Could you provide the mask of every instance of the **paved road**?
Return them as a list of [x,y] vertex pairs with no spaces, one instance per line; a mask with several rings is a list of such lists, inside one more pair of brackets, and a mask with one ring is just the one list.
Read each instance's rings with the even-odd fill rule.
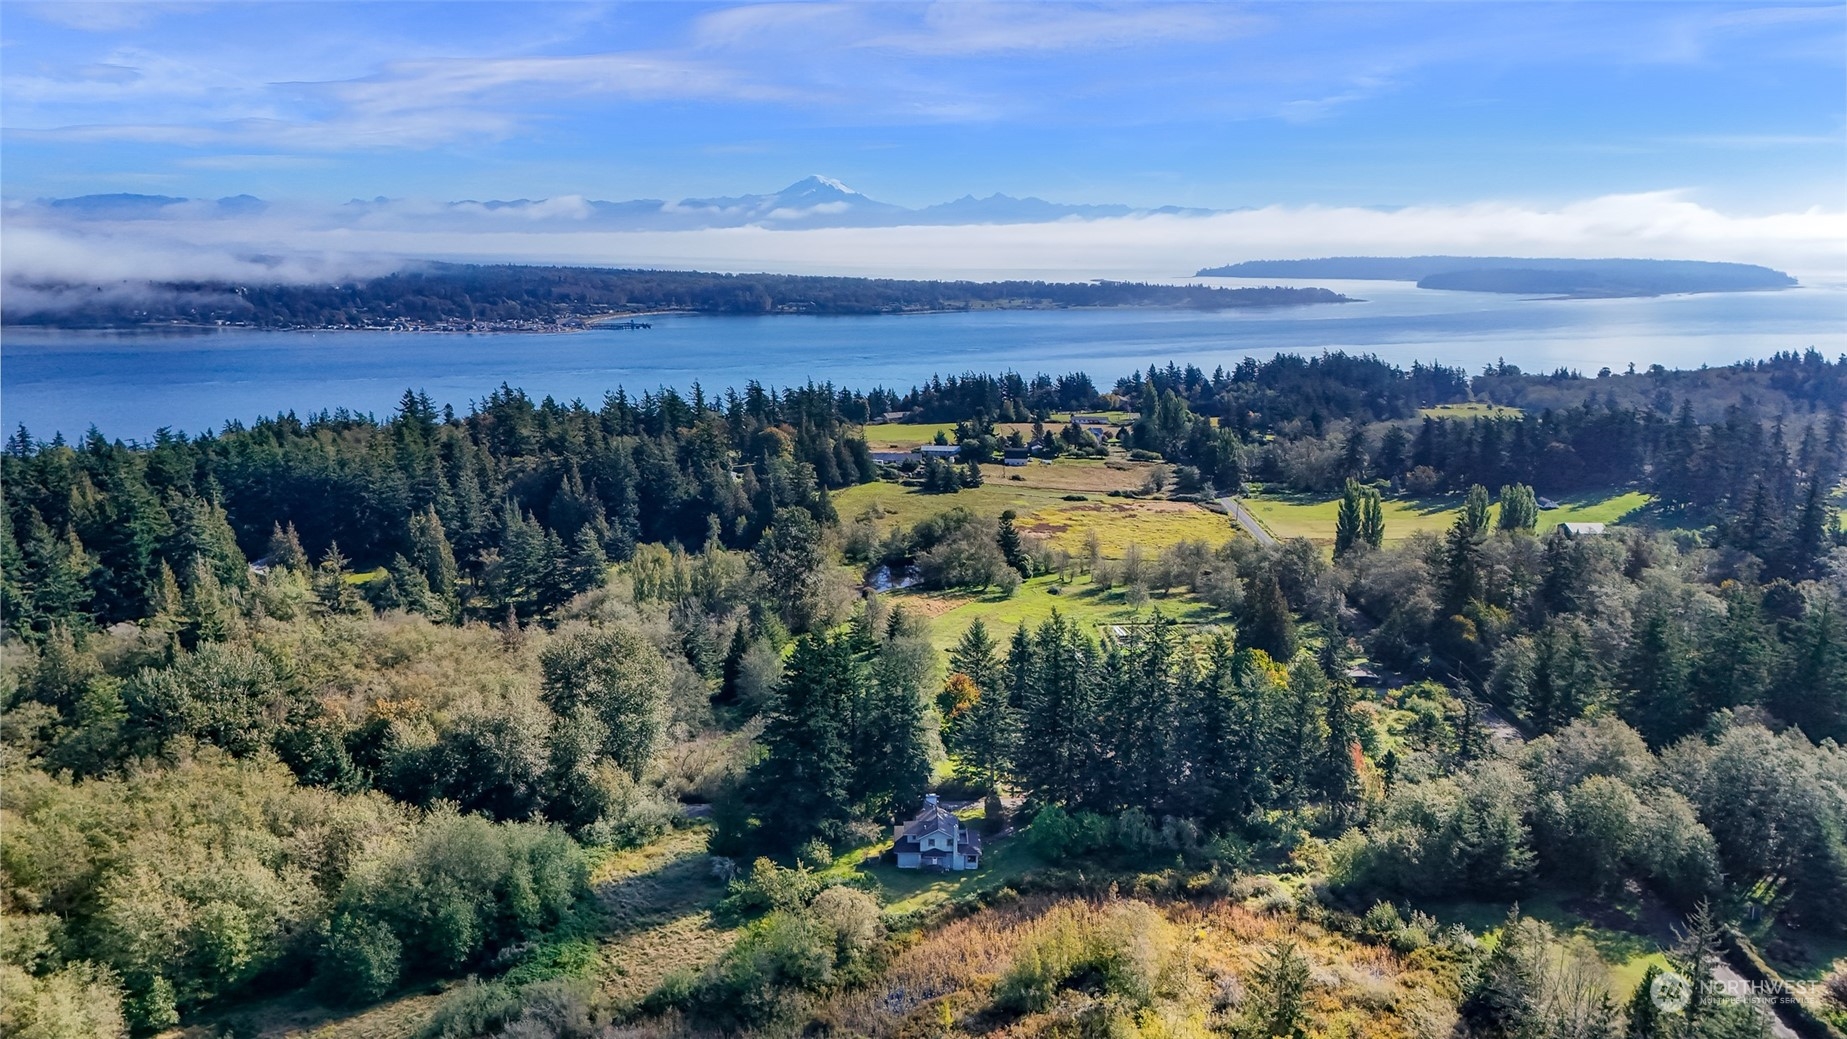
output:
[[1227,510],[1228,514],[1256,539],[1261,546],[1276,546],[1278,542],[1249,511],[1236,498],[1224,497],[1217,500]]

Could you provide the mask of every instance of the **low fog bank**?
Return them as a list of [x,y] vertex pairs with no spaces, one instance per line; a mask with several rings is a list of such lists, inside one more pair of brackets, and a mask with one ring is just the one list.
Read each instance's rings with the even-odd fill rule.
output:
[[1,305],[16,315],[54,309],[106,293],[125,302],[175,283],[316,283],[368,278],[429,260],[931,278],[1083,280],[1093,278],[1180,281],[1200,267],[1247,260],[1350,255],[1462,254],[1715,260],[1760,264],[1788,272],[1809,285],[1847,285],[1847,213],[1823,211],[1747,216],[1722,213],[1669,192],[1597,198],[1550,209],[1505,203],[1379,209],[1277,206],[1202,216],[1153,215],[1039,223],[784,230],[753,226],[673,231],[609,231],[552,219],[541,223],[480,220],[464,212],[438,220],[436,207],[362,205],[329,210],[287,205],[172,205],[127,216],[65,213],[49,203],[10,203],[5,207]]

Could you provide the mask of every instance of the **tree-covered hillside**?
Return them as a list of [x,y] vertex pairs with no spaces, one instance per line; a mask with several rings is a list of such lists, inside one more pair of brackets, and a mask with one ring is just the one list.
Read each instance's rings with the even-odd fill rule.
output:
[[[1766,1007],[1706,988],[1664,1018],[1649,993],[1662,968],[1704,980],[1718,963],[1815,982],[1776,1015],[1814,1032],[1847,1016],[1823,984],[1847,928],[1847,543],[1835,507],[1847,455],[1840,363],[1807,353],[1711,372],[1527,376],[1503,363],[1481,375],[1339,355],[1244,362],[1228,371],[1156,366],[1101,391],[1088,375],[967,374],[908,389],[612,393],[595,409],[501,389],[464,414],[409,391],[390,419],[328,413],[139,444],[12,437],[0,459],[0,752],[0,1024],[21,1037],[115,1037],[189,1027],[239,1034],[558,1037],[768,1034],[1717,1037],[1767,1034]],[[885,854],[931,790],[983,831],[982,869],[957,876],[901,871]],[[1204,505],[1260,484],[1340,499],[1328,542],[1250,537]],[[1547,497],[1593,485],[1649,502],[1619,523],[1541,530]],[[1094,524],[1082,536],[998,507],[1017,486],[1062,506]],[[874,459],[867,430],[941,440],[952,460]],[[1407,537],[1391,524],[1434,501],[1438,521]],[[1473,398],[1528,400],[1526,408],[1424,410]]]
[[582,268],[432,264],[388,275],[334,284],[235,283],[206,281],[103,284],[44,282],[10,284],[6,323],[85,328],[171,324],[232,325],[268,328],[512,327],[523,325],[574,325],[587,318],[640,311],[677,310],[719,314],[868,314],[998,307],[1085,307],[1158,306],[1208,309],[1346,302],[1345,296],[1315,288],[1225,288],[1100,281],[1078,283],[921,281],[841,277]]

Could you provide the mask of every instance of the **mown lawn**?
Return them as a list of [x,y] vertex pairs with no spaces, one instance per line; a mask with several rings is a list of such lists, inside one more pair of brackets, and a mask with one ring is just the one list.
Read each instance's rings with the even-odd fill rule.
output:
[[[985,891],[997,889],[1046,864],[1030,849],[1022,835],[1017,834],[1002,838],[988,838],[984,843],[982,867],[978,870],[950,873],[936,873],[919,870],[902,870],[879,859],[891,842],[886,839],[843,853],[824,873],[840,876],[865,876],[875,884],[876,894],[888,914],[904,914]],[[965,821],[978,826],[983,817],[983,807],[978,803],[956,813]]]
[[[1340,497],[1290,494],[1265,494],[1244,499],[1244,503],[1278,539],[1302,537],[1321,543],[1333,543]],[[1639,491],[1603,491],[1554,499],[1559,507],[1539,513],[1538,533],[1544,534],[1563,522],[1593,522],[1616,524],[1635,517],[1651,503],[1651,497]],[[1387,541],[1398,541],[1420,531],[1443,532],[1453,523],[1463,501],[1461,494],[1414,498],[1387,497],[1382,503]],[[1491,516],[1498,516],[1498,504],[1491,510]]]

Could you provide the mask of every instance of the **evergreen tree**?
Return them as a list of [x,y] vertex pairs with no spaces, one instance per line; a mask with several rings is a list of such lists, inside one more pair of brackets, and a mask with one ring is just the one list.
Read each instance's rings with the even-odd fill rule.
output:
[[1079,805],[1085,803],[1095,759],[1092,729],[1095,713],[1096,654],[1093,644],[1057,611],[1033,635],[1029,653],[1009,656],[1010,683],[1024,687],[1020,729],[1025,736],[1018,745],[1015,767],[1020,788],[1035,804]]
[[1673,1039],[1673,1025],[1656,1002],[1655,983],[1664,973],[1658,965],[1650,964],[1642,977],[1626,1007],[1626,1026],[1624,1034],[1625,1039]]
[[1502,486],[1499,496],[1500,509],[1497,521],[1497,528],[1504,531],[1532,534],[1536,529],[1538,520],[1537,498],[1531,487],[1521,484]]
[[573,596],[601,586],[608,576],[608,559],[596,531],[590,525],[580,527],[574,538],[574,544],[565,565],[567,588]]
[[352,581],[348,561],[336,543],[331,543],[313,575],[313,588],[322,610],[332,614],[357,614],[364,611],[365,603]]
[[1011,509],[1002,512],[999,518],[996,537],[997,543],[1008,565],[1025,577],[1031,577],[1031,564],[1023,549],[1021,536],[1015,526],[1016,513]]
[[1761,592],[1742,583],[1735,583],[1726,591],[1724,616],[1714,619],[1702,635],[1702,652],[1693,687],[1694,724],[1701,722],[1713,712],[1735,706],[1760,702],[1764,698],[1775,664],[1776,646],[1769,628],[1762,619]]
[[1368,493],[1362,504],[1360,539],[1375,549],[1383,548],[1385,534],[1385,526],[1381,496],[1377,488],[1368,488]]
[[739,696],[739,681],[742,675],[744,660],[751,646],[747,621],[741,620],[734,626],[732,637],[722,664],[720,685],[715,699],[721,703],[736,703]]
[[1382,478],[1396,482],[1410,467],[1411,436],[1400,426],[1392,425],[1382,435],[1377,455],[1377,470]]
[[952,682],[957,675],[969,681],[974,699],[944,717],[944,743],[954,758],[957,774],[966,781],[990,791],[996,791],[1007,776],[1018,728],[1015,710],[1009,702],[1005,671],[996,658],[996,647],[983,622],[977,619],[952,650],[950,660]]
[[1341,557],[1361,543],[1377,549],[1383,545],[1384,527],[1382,504],[1378,490],[1348,478],[1336,519],[1335,556]]
[[1356,757],[1359,746],[1357,730],[1359,719],[1355,717],[1352,687],[1342,680],[1329,685],[1324,711],[1325,745],[1316,777],[1316,787],[1321,799],[1329,804],[1338,815],[1343,815],[1358,798],[1360,790],[1360,775]]
[[1181,662],[1177,635],[1171,620],[1157,612],[1148,625],[1136,628],[1128,643],[1110,656],[1097,709],[1100,749],[1093,788],[1107,791],[1097,806],[1111,809],[1138,808],[1156,818],[1180,810],[1173,787],[1179,779],[1181,708],[1192,683]]
[[442,619],[454,619],[459,616],[461,601],[460,574],[452,546],[440,517],[433,507],[409,517],[410,560],[430,589],[432,616]]
[[902,639],[881,645],[871,666],[871,681],[860,688],[851,706],[852,777],[850,789],[855,814],[874,818],[888,819],[918,804],[930,775],[930,760],[924,745],[924,704],[902,653]]
[[1273,569],[1267,567],[1246,577],[1245,600],[1246,623],[1239,633],[1239,644],[1263,651],[1277,661],[1290,661],[1297,651],[1295,623],[1280,583]]
[[1310,966],[1293,941],[1281,940],[1271,945],[1252,976],[1252,1004],[1249,1012],[1257,1035],[1272,1039],[1298,1039],[1306,1035],[1306,1012],[1312,976]]
[[1464,505],[1458,517],[1458,522],[1472,539],[1477,539],[1487,532],[1491,505],[1487,490],[1478,483],[1470,487],[1465,497]]
[[777,510],[774,522],[759,543],[757,553],[771,601],[778,603],[782,620],[793,632],[805,632],[822,620],[827,606],[822,600],[822,582],[828,565],[821,527],[805,509],[790,507]]
[[763,833],[791,848],[813,837],[831,843],[844,839],[853,812],[852,793],[854,763],[848,729],[856,693],[868,681],[864,665],[845,636],[809,634],[797,641],[774,705],[769,712],[762,738],[766,755],[749,771],[749,794]]
[[1719,1010],[1718,1004],[1725,998],[1710,984],[1714,967],[1720,962],[1722,924],[1707,900],[1701,899],[1679,930],[1679,941],[1669,960],[1673,969],[1689,982],[1689,999],[1683,1010],[1683,1026],[1687,1035],[1699,1035],[1702,1024]]
[[267,547],[265,557],[270,568],[303,573],[308,573],[309,561],[292,521],[285,526],[278,521],[273,527]]
[[1342,499],[1338,507],[1336,519],[1334,551],[1336,558],[1344,556],[1357,544],[1361,543],[1363,491],[1360,485],[1350,477],[1346,482]]

